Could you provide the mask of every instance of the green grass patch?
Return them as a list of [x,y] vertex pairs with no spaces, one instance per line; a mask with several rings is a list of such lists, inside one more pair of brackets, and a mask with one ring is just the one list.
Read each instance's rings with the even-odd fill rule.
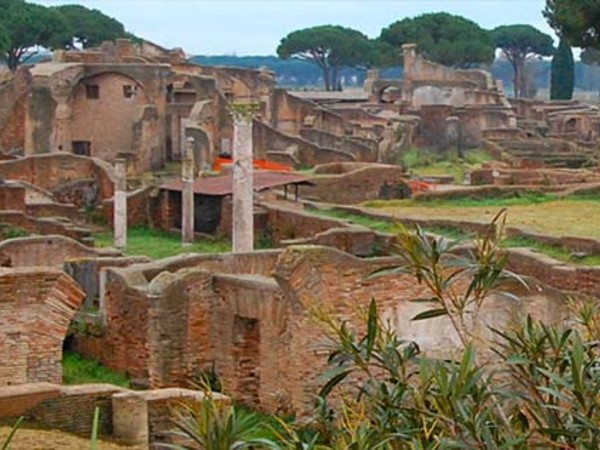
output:
[[390,233],[398,232],[398,225],[391,220],[379,219],[354,213],[344,211],[329,209],[311,211],[317,215],[339,219],[371,229],[375,231]]
[[561,247],[553,246],[542,243],[530,238],[524,237],[512,237],[502,240],[502,246],[506,248],[510,248],[525,247],[560,261],[579,265],[590,266],[596,266],[600,265],[600,255],[587,256],[580,258],[573,258],[571,252]]
[[63,367],[63,383],[69,385],[78,384],[101,383],[106,383],[129,388],[131,383],[128,378],[109,369],[102,365],[97,361],[83,358],[81,355],[73,352],[64,352],[62,363]]
[[479,198],[468,197],[443,199],[419,198],[403,200],[376,200],[363,203],[362,206],[372,208],[409,207],[429,207],[442,208],[446,207],[450,208],[463,207],[499,207],[522,206],[562,200],[555,194],[549,193],[529,192],[525,192],[502,198],[495,197]]
[[456,151],[453,151],[448,154],[444,155],[421,149],[411,149],[403,156],[403,163],[411,173],[422,177],[446,175],[450,175],[454,177],[455,183],[461,184],[465,178],[465,174],[476,169],[481,168],[482,164],[493,159],[487,151],[483,149],[466,150],[465,159],[460,159]]
[[[219,253],[228,252],[232,249],[229,240],[200,240],[189,246],[183,247],[181,244],[181,237],[169,233],[161,230],[156,230],[140,227],[133,227],[128,230],[127,248],[124,253],[131,256],[138,256],[143,255],[155,259],[160,259],[184,253]],[[113,245],[114,241],[112,230],[93,235],[95,236],[97,247],[109,247]]]
[[[400,231],[401,221],[386,220],[344,211],[328,209],[313,211],[319,215],[339,219],[355,224],[360,225],[378,232],[392,233],[396,233]],[[462,231],[457,228],[449,227],[428,227],[422,229],[426,232],[437,234],[445,237],[449,239],[467,239],[473,236],[468,233]],[[415,229],[409,225],[408,229]]]
[[473,235],[456,228],[444,226],[440,226],[438,227],[428,227],[424,228],[424,231],[430,233],[439,235],[447,238],[453,240],[466,240],[474,237]]

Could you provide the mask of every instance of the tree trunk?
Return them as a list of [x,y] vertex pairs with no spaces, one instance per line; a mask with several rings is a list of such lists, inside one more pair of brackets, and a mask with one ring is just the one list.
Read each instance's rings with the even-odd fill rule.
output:
[[322,67],[323,72],[324,80],[325,91],[330,91],[330,84],[329,71],[329,67],[325,66]]
[[338,66],[333,66],[332,69],[332,79],[331,83],[332,91],[336,91],[338,88],[338,78],[339,70]]
[[513,69],[514,73],[513,82],[513,86],[515,98],[520,98],[523,96],[524,88],[524,61],[516,55],[511,62]]

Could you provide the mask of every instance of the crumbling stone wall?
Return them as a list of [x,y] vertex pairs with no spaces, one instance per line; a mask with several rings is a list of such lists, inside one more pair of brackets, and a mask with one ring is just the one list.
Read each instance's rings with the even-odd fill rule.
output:
[[268,159],[277,162],[281,162],[289,165],[295,168],[300,168],[304,166],[308,166],[312,167],[317,164],[323,164],[336,161],[354,161],[356,158],[351,154],[344,151],[321,147],[299,136],[288,134],[270,126],[268,124],[255,120],[253,127],[253,140],[255,151],[255,157]]
[[406,183],[406,175],[401,167],[392,165],[376,164],[334,163],[317,167],[316,171],[319,175],[310,180],[314,186],[300,186],[300,192],[302,197],[307,199],[340,204],[354,204],[369,200],[411,197],[411,192]]
[[[64,186],[82,179],[94,180],[100,198],[112,198],[114,187],[114,178],[113,169],[107,164],[97,159],[63,153],[55,153],[53,154],[28,156],[19,160],[0,161],[0,177],[6,180],[16,180],[26,182],[49,191],[57,190],[63,192],[63,195],[69,195],[64,190]],[[75,196],[71,194],[70,198],[76,201]]]
[[271,125],[281,131],[288,134],[297,135],[303,127],[309,124],[316,129],[338,135],[344,135],[350,124],[344,118],[332,111],[319,107],[313,103],[295,96],[282,89],[275,89],[273,93],[273,117]]
[[55,235],[49,235],[47,236],[16,238],[10,239],[0,242],[0,253],[6,256],[10,261],[11,267],[39,267],[44,266],[62,268],[66,259],[75,258],[98,256],[100,252],[73,239],[65,236]]
[[[314,319],[313,310],[317,307],[338,318],[348,320],[350,326],[360,327],[361,310],[375,299],[383,316],[404,338],[416,340],[426,352],[442,356],[456,347],[458,338],[447,320],[442,318],[413,323],[410,318],[433,305],[409,300],[424,298],[428,292],[409,275],[399,275],[370,279],[366,277],[375,270],[399,261],[394,258],[359,259],[328,247],[299,246],[280,251],[233,255],[183,257],[121,269],[109,269],[106,287],[108,320],[106,333],[99,341],[103,350],[100,358],[108,365],[136,376],[142,376],[153,386],[166,386],[182,384],[208,373],[216,377],[233,398],[268,411],[289,410],[302,414],[312,407],[320,376],[325,367],[327,352],[322,345],[327,342],[322,325]],[[489,324],[500,326],[519,314],[531,312],[548,320],[560,320],[565,302],[532,283],[532,292],[525,292],[521,304],[495,297],[488,299],[481,317],[480,332],[485,333]]]
[[100,290],[104,289],[104,299],[100,299],[103,309],[99,312],[105,317],[106,329],[101,336],[82,335],[77,336],[74,344],[77,351],[90,357],[98,359],[108,366],[121,372],[130,374],[133,378],[146,381],[150,379],[150,371],[155,369],[149,369],[150,351],[148,345],[150,333],[159,325],[151,324],[151,320],[159,320],[161,316],[151,316],[151,298],[159,299],[149,296],[148,289],[153,280],[163,272],[174,272],[195,267],[209,272],[230,273],[247,273],[266,276],[271,272],[280,251],[263,251],[255,254],[195,255],[175,257],[156,262],[125,268],[106,268],[104,283]]
[[74,281],[60,270],[48,268],[25,268],[23,269],[0,269],[0,386],[42,381],[60,383],[62,379],[62,344],[71,320],[80,304],[84,295]]
[[63,235],[69,237],[86,244],[94,243],[91,230],[73,225],[72,223],[50,218],[36,218],[19,211],[4,210],[0,212],[0,224],[14,228],[18,228],[30,233],[46,235],[55,234]]
[[29,71],[26,67],[22,67],[14,73],[3,76],[0,80],[0,148],[7,150],[12,149],[18,149],[23,150],[25,146],[25,133],[26,95],[31,83],[31,75]]

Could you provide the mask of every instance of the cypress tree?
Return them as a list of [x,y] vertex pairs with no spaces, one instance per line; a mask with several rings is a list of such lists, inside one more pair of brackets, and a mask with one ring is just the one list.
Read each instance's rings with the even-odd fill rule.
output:
[[568,100],[572,99],[574,87],[574,60],[571,47],[565,39],[561,38],[559,46],[552,60],[551,71],[551,89],[550,98],[553,100]]

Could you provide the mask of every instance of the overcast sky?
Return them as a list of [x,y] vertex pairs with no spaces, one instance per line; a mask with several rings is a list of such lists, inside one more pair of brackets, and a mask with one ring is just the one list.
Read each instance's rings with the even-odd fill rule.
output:
[[382,28],[400,19],[424,13],[445,11],[472,19],[487,29],[506,24],[530,24],[554,36],[541,14],[546,0],[309,0],[220,0],[34,0],[38,3],[49,5],[80,3],[90,8],[96,8],[122,22],[130,32],[167,47],[182,47],[188,54],[227,55],[273,55],[281,38],[291,31],[306,27],[325,24],[340,25],[357,29],[371,37],[378,36]]

